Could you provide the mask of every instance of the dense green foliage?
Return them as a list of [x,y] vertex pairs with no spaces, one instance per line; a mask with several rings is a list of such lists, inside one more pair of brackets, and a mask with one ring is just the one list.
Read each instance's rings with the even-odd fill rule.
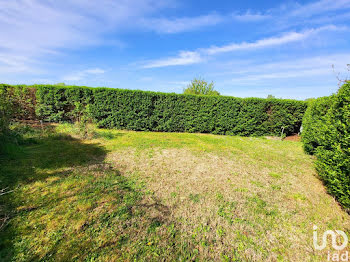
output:
[[0,90],[1,100],[2,105],[7,104],[6,109],[1,108],[2,113],[7,115],[9,118],[10,114],[12,118],[24,120],[36,119],[35,109],[36,103],[35,91],[36,91],[35,87],[25,86],[21,85],[13,86],[8,85],[0,84]]
[[342,86],[334,98],[334,102],[329,111],[320,147],[318,147],[316,152],[317,156],[317,168],[318,172],[326,184],[330,193],[336,197],[341,204],[349,209],[350,207],[350,85],[349,83]]
[[45,121],[53,122],[66,121],[74,121],[79,119],[80,114],[84,109],[87,105],[92,104],[93,100],[93,93],[92,89],[84,87],[73,87],[51,86],[36,85],[36,98],[37,100],[36,113],[39,118]]
[[305,102],[292,100],[248,98],[244,99],[231,97],[193,95],[184,95],[116,89],[101,88],[71,87],[37,86],[37,113],[41,118],[51,121],[59,121],[74,120],[73,113],[77,105],[87,106],[92,119],[101,127],[135,130],[142,130],[172,132],[195,132],[237,135],[253,135],[280,134],[281,128],[285,127],[285,133],[289,134],[298,132],[301,124],[302,118],[307,106]]
[[83,111],[89,116],[90,120],[95,122],[101,127],[135,130],[161,131],[168,132],[194,132],[235,135],[279,135],[283,127],[286,134],[298,133],[303,115],[307,106],[305,102],[292,100],[249,98],[240,98],[219,96],[185,95],[117,89],[62,86],[35,85],[27,88],[36,90],[35,110],[37,118],[50,122],[73,121],[79,120]]
[[314,101],[308,110],[304,119],[303,124],[306,130],[302,132],[306,151],[310,153],[314,152],[317,158],[316,164],[318,173],[325,183],[329,192],[346,208],[350,209],[350,83],[345,83],[339,90],[337,94],[328,98],[324,98]]
[[10,120],[12,116],[12,114],[13,108],[11,104],[10,98],[7,92],[4,88],[0,88],[0,139],[7,133]]
[[213,82],[209,83],[202,79],[196,79],[195,77],[195,79],[191,81],[191,82],[184,91],[184,94],[201,95],[220,95],[220,93],[218,91],[214,90],[214,84]]
[[310,100],[308,107],[303,118],[303,126],[302,139],[305,151],[310,154],[314,154],[315,149],[321,144],[322,134],[324,129],[324,125],[326,125],[326,116],[329,109],[333,100],[331,96],[327,97],[323,97],[316,99]]
[[16,146],[18,145],[20,138],[21,140],[20,130],[10,127],[14,120],[30,120],[36,118],[35,111],[36,98],[35,97],[35,89],[30,87],[22,86],[18,86],[0,85],[0,154],[6,154]]

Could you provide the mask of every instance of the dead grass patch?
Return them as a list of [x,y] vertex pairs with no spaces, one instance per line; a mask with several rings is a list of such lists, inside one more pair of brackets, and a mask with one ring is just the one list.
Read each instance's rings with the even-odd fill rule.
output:
[[[349,232],[348,217],[325,191],[321,183],[317,178],[308,158],[300,159],[292,153],[284,152],[289,158],[283,160],[274,158],[273,154],[260,160],[245,154],[239,155],[228,152],[224,153],[200,153],[185,149],[175,149],[168,148],[139,151],[135,149],[129,149],[111,153],[107,156],[107,160],[124,173],[135,175],[146,183],[148,189],[169,208],[170,221],[180,221],[179,229],[193,239],[200,252],[201,258],[221,259],[225,257],[232,259],[277,261],[283,258],[294,261],[302,261],[305,257],[322,260],[324,253],[320,254],[314,251],[312,247],[312,225],[331,225]],[[299,163],[297,168],[293,163],[296,159]],[[269,158],[268,166],[263,159]]]

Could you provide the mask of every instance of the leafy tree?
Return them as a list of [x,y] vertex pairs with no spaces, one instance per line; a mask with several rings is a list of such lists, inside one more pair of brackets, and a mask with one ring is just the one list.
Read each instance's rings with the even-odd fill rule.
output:
[[191,82],[184,91],[184,94],[204,95],[217,96],[221,94],[218,91],[214,90],[214,84],[213,82],[209,83],[202,79],[199,79],[195,78],[195,79],[191,81]]
[[267,99],[271,99],[276,98],[276,97],[270,94],[267,96]]

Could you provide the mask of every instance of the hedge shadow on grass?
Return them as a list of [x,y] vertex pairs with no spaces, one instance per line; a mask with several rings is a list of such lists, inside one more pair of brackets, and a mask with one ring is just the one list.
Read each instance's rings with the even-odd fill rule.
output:
[[[19,145],[17,139],[11,142],[5,141],[2,147],[6,147],[6,152],[1,154],[0,161],[0,189],[7,193],[0,196],[0,260],[5,261],[11,261],[14,254],[13,245],[12,241],[17,237],[16,229],[11,226],[11,220],[22,212],[30,212],[35,208],[18,211],[18,207],[21,203],[15,197],[16,193],[20,187],[26,186],[39,181],[43,181],[52,176],[68,176],[74,168],[103,163],[107,153],[103,147],[95,143],[83,143],[83,141],[64,134],[53,133],[45,136],[21,140]],[[54,132],[51,127],[49,132]]]

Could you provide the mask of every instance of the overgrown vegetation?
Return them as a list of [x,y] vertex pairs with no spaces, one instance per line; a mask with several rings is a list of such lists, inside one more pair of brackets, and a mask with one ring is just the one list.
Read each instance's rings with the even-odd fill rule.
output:
[[318,173],[325,183],[328,190],[346,209],[350,210],[350,83],[346,82],[339,90],[338,93],[330,97],[322,98],[312,101],[305,115],[303,123],[304,130],[303,137],[306,152],[315,154],[317,158],[316,164]]
[[47,86],[33,86],[36,91],[36,114],[39,119],[50,122],[73,121],[77,119],[76,113],[78,108],[85,108],[88,112],[89,118],[101,127],[135,130],[174,132],[193,132],[247,136],[252,135],[256,136],[267,135],[280,135],[282,129],[287,134],[298,133],[307,104],[301,101],[277,99],[241,98],[218,96],[190,95],[168,94],[163,93],[102,88]]

